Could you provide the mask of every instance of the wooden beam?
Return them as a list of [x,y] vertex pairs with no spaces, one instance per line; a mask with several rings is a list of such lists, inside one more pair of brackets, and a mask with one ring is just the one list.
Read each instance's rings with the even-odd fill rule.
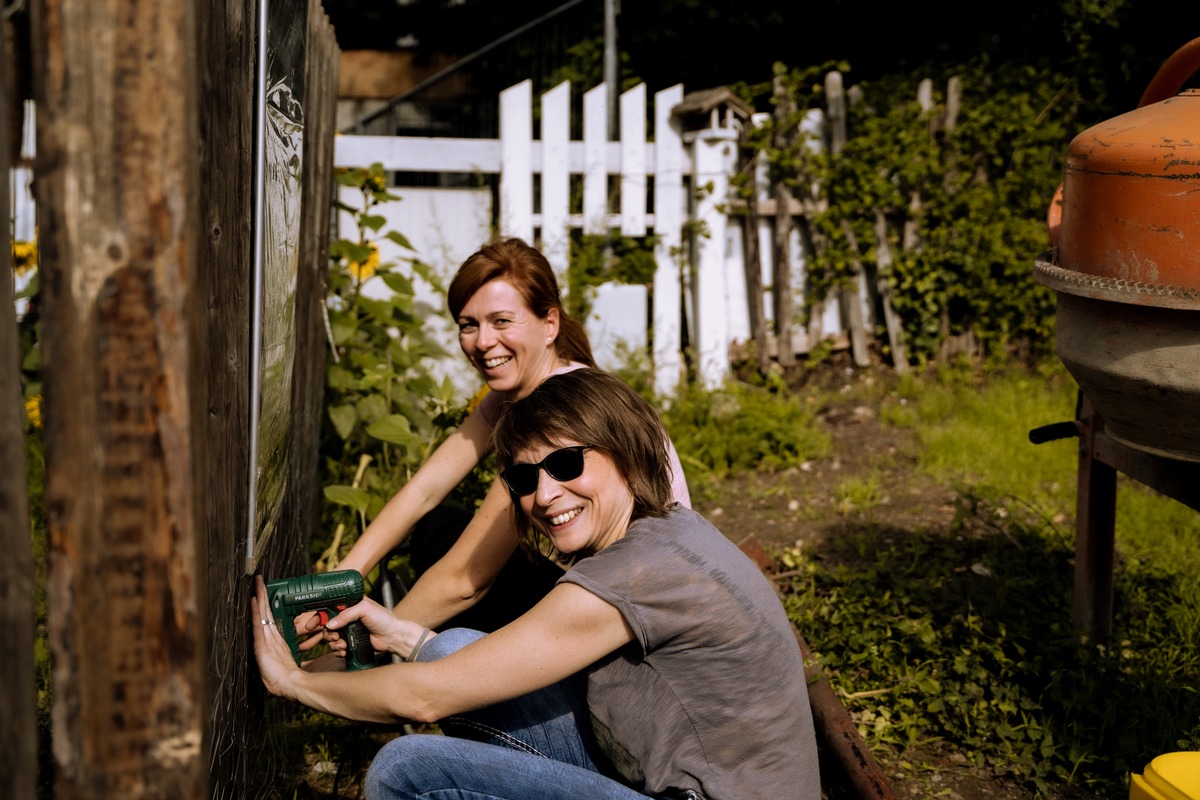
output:
[[38,105],[36,179],[42,261],[46,479],[45,498],[50,545],[49,605],[54,691],[52,713],[57,799],[121,797],[208,798],[206,681],[208,613],[201,586],[204,565],[202,420],[205,400],[193,346],[206,310],[195,285],[199,236],[197,86],[194,3],[189,0],[42,0],[34,45],[41,58],[35,93]]

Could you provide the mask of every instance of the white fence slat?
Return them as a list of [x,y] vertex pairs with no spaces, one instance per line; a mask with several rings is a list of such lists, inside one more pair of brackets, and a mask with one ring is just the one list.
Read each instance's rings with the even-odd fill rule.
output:
[[682,230],[687,204],[683,181],[686,158],[680,127],[671,116],[671,110],[683,100],[683,85],[678,84],[654,93],[654,147],[653,156],[655,189],[654,212],[655,254],[656,266],[653,297],[653,356],[655,392],[667,398],[675,393],[683,379],[681,294],[681,258]]
[[532,127],[532,80],[526,80],[501,92],[499,120],[501,140],[500,203],[500,233],[504,236],[517,236],[528,242],[533,242]]
[[[710,389],[722,383],[730,373],[729,349],[734,340],[749,338],[748,302],[742,265],[744,229],[728,220],[729,179],[737,165],[737,128],[730,113],[713,112],[710,128],[685,134],[671,111],[685,99],[682,84],[653,94],[654,142],[646,142],[646,86],[638,85],[619,97],[619,141],[609,141],[607,87],[602,83],[583,94],[583,139],[571,141],[572,89],[566,81],[541,96],[541,141],[533,140],[532,81],[525,81],[501,92],[500,140],[351,136],[336,137],[335,164],[352,168],[378,162],[391,171],[438,172],[499,175],[500,234],[520,236],[540,246],[561,279],[569,262],[572,231],[593,235],[645,236],[649,227],[655,235],[655,272],[651,313],[654,387],[659,396],[672,397],[685,377],[682,345],[685,334],[696,351],[700,379]],[[757,195],[764,201],[757,235],[765,290],[761,301],[765,319],[771,319],[774,208],[763,185]],[[845,337],[843,302],[821,303],[807,329],[798,324],[792,340],[803,349],[816,344],[812,336]],[[605,314],[603,335],[644,347],[644,330],[617,331],[638,313]],[[803,294],[804,254],[794,239],[791,251],[797,292]],[[573,176],[582,176],[582,211],[570,212]],[[820,112],[804,120],[805,131],[820,131]],[[683,236],[690,222],[701,232],[685,243]],[[613,175],[620,190],[619,201],[609,196]],[[649,179],[654,178],[653,208],[649,208]],[[624,295],[614,290],[610,299],[620,307]],[[710,188],[693,200],[690,187]],[[540,176],[540,204],[535,193],[535,175]]]
[[541,200],[541,231],[542,251],[562,281],[568,265],[570,235],[568,218],[569,206],[569,183],[570,81],[565,81],[542,95],[541,104],[542,117]]
[[606,84],[602,83],[584,94],[584,107],[583,130],[585,161],[583,172],[583,227],[585,235],[606,234],[608,225],[607,192],[607,107]]
[[620,227],[623,236],[640,237],[646,235],[646,203],[647,191],[646,168],[646,87],[644,82],[623,93],[620,98],[620,141],[621,149],[620,172]]

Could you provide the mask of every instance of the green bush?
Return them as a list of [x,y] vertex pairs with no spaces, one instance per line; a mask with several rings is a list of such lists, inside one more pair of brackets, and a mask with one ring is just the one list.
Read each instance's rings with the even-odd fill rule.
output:
[[684,387],[663,414],[664,422],[680,456],[691,487],[702,490],[705,481],[723,479],[730,472],[748,470],[779,471],[827,454],[830,448],[829,436],[820,430],[812,413],[780,380],[761,387],[731,380],[721,390],[709,391],[694,385]]

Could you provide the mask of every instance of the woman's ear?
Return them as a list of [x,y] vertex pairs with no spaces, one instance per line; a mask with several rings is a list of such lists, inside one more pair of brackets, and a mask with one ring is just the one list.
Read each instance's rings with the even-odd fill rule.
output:
[[547,345],[553,343],[557,338],[560,331],[560,313],[558,308],[550,308],[544,320]]

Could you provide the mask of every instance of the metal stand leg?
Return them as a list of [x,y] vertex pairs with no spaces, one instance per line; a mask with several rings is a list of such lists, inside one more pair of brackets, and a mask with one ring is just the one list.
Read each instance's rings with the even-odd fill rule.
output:
[[1083,396],[1079,416],[1079,450],[1073,607],[1073,624],[1077,632],[1096,642],[1106,642],[1111,634],[1113,595],[1114,539],[1116,504],[1116,469],[1096,457],[1096,436],[1103,431],[1103,421],[1088,398]]

